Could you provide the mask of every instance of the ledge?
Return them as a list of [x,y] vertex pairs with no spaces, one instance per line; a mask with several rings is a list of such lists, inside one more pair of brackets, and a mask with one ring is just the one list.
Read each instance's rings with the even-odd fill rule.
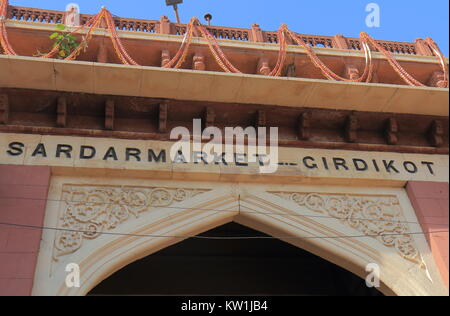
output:
[[448,89],[424,87],[413,87],[384,84],[350,83],[323,80],[292,78],[277,78],[261,76],[185,70],[175,70],[156,67],[142,67],[49,59],[0,55],[0,87],[88,93],[110,95],[145,97],[198,101],[272,105],[340,110],[353,110],[375,112],[403,113],[423,115],[448,116],[449,108]]

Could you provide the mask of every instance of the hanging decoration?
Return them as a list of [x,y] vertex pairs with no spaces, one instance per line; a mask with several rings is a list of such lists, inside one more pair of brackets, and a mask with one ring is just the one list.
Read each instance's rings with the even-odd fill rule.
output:
[[0,44],[3,49],[5,54],[8,55],[17,55],[11,46],[8,39],[6,28],[6,24],[5,24],[7,17],[8,6],[9,6],[8,0],[0,0]]
[[[289,38],[303,49],[313,64],[321,71],[325,78],[331,80],[349,82],[372,82],[374,66],[372,48],[382,54],[397,74],[410,86],[426,86],[406,71],[386,48],[363,31],[360,35],[360,43],[365,53],[365,69],[359,78],[354,79],[342,77],[331,70],[319,57],[312,47],[308,44],[297,34],[291,31],[286,25],[282,25],[278,31],[279,52],[276,64],[267,76],[281,76],[287,57],[287,42]],[[178,69],[182,67],[188,54],[194,35],[201,35],[207,42],[210,52],[221,69],[228,73],[243,73],[235,67],[225,54],[220,46],[218,41],[198,19],[194,17],[190,20],[178,51],[172,59],[164,64],[162,68],[173,68]],[[87,48],[89,42],[92,38],[95,30],[102,27],[109,33],[115,53],[122,63],[126,65],[139,65],[129,54],[125,48],[118,33],[113,16],[106,8],[102,7],[101,11],[83,25],[75,28],[70,34],[78,33],[85,28],[89,28],[77,48],[73,50],[66,60],[75,60],[80,54],[82,50]],[[6,25],[7,13],[9,4],[9,0],[0,0],[0,45],[6,55],[17,55],[8,40]],[[431,38],[427,38],[425,42],[437,58],[444,75],[444,86],[449,87],[449,73],[445,58],[438,46]],[[50,52],[40,58],[54,58],[60,48],[57,44]]]

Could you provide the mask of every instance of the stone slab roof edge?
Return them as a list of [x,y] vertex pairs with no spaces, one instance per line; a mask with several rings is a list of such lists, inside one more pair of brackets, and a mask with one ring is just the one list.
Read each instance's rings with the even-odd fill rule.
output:
[[156,67],[142,67],[49,59],[0,55],[0,87],[44,90],[98,94],[215,102],[274,105],[282,106],[378,112],[403,113],[423,115],[448,116],[449,108],[449,89],[422,87],[414,87],[384,84],[352,83],[313,79],[293,78],[273,78],[257,75],[233,74],[187,70],[175,70]]

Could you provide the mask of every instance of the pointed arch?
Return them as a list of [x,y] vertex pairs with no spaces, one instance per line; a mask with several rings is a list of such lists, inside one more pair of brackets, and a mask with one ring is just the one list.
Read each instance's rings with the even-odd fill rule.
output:
[[[319,256],[363,278],[367,275],[365,268],[369,263],[377,263],[381,268],[381,292],[387,295],[440,295],[443,290],[431,282],[425,272],[417,264],[401,258],[395,250],[384,246],[372,238],[333,238],[356,232],[333,218],[313,218],[299,215],[306,211],[292,201],[287,201],[265,190],[249,190],[237,184],[219,184],[207,190],[202,187],[193,188],[203,193],[171,205],[175,208],[156,208],[124,223],[117,228],[109,230],[129,234],[117,236],[100,236],[87,242],[77,251],[60,257],[57,262],[49,262],[45,259],[55,246],[50,241],[55,240],[56,234],[44,233],[44,250],[40,256],[33,294],[38,295],[85,295],[106,278],[127,265],[186,239],[190,236],[195,236],[233,221],[281,240]],[[67,288],[62,280],[65,280],[65,265],[74,262],[79,263],[81,274],[81,288]],[[134,235],[151,235],[156,237],[138,237]],[[304,239],[305,236],[315,236],[315,239]],[[56,214],[49,209],[47,214]],[[61,204],[53,207],[61,208]]]

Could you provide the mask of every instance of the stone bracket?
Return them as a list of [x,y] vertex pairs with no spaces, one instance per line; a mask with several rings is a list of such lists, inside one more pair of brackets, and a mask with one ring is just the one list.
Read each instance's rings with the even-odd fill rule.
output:
[[442,122],[437,120],[434,120],[429,131],[429,138],[432,145],[432,146],[437,147],[442,147],[444,143],[443,137],[444,135],[444,128]]
[[67,126],[67,101],[66,97],[62,96],[60,97],[58,97],[57,104],[57,121],[56,123],[58,128],[63,128]]
[[266,111],[262,110],[258,110],[257,115],[257,127],[265,127],[267,126],[267,122]]
[[291,64],[289,64],[286,69],[286,76],[289,77],[297,77],[297,73],[295,64],[293,63]]
[[345,128],[345,137],[347,142],[353,143],[357,142],[358,138],[358,132],[359,126],[358,119],[356,115],[352,115],[347,118],[347,120]]
[[398,136],[399,129],[397,120],[394,118],[389,118],[386,124],[385,132],[386,142],[390,145],[395,145],[397,144],[399,139]]
[[347,79],[354,80],[358,79],[360,77],[360,73],[357,67],[353,65],[347,64],[345,66],[345,73],[344,75]]
[[298,130],[298,138],[301,140],[309,140],[311,136],[309,128],[311,127],[311,114],[307,112],[303,113],[302,113],[299,119]]
[[269,75],[271,71],[268,58],[264,57],[261,57],[259,60],[257,70],[257,74],[262,75]]
[[205,128],[211,127],[214,126],[215,122],[216,115],[214,109],[210,107],[207,107],[206,110],[204,120],[205,124]]
[[163,67],[170,62],[171,58],[169,50],[163,50],[161,53],[161,67]]
[[10,109],[8,95],[4,94],[0,94],[0,124],[8,124],[9,119],[9,115]]
[[204,71],[206,68],[205,60],[205,56],[202,53],[196,52],[193,58],[193,69],[196,70]]
[[161,133],[165,133],[167,132],[168,112],[168,103],[166,102],[164,102],[159,104],[159,108],[158,125],[158,132]]
[[110,130],[114,130],[114,126],[115,108],[115,104],[114,100],[109,99],[106,101],[105,110],[105,129]]
[[428,82],[428,86],[441,88],[445,88],[446,86],[446,82],[444,73],[441,71],[434,71],[431,75],[429,80]]

